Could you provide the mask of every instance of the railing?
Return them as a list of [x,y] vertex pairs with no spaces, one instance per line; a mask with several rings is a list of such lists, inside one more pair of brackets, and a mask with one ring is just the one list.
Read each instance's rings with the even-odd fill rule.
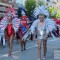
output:
[[9,3],[9,0],[0,0],[0,2],[5,3]]
[[9,4],[1,2],[0,1],[0,5],[3,6],[7,6],[8,8]]

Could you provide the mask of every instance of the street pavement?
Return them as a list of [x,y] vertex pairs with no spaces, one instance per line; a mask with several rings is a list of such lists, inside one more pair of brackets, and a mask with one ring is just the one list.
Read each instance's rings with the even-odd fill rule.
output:
[[[14,40],[13,43],[13,51],[11,56],[8,56],[8,47],[6,42],[6,46],[4,47],[3,48],[0,44],[0,60],[37,60],[38,57],[37,52],[38,54],[37,50],[38,52],[37,47],[37,42],[35,41],[30,41],[32,40],[27,41],[26,50],[25,51],[21,51],[20,46],[19,44],[16,44],[16,40]],[[47,49],[46,60],[60,60],[60,37],[58,38],[53,39],[55,38],[49,38],[47,44]],[[42,45],[42,49],[41,52],[42,50],[42,55],[41,55],[43,59],[43,47]]]

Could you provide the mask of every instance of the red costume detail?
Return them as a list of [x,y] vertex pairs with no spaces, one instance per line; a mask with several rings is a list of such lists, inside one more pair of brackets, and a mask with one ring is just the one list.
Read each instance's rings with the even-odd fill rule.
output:
[[21,22],[20,20],[21,24],[25,27],[28,27],[28,24],[29,20],[27,20],[28,16],[21,16]]
[[28,26],[28,20],[22,20],[20,21],[23,26],[26,27]]
[[57,20],[56,22],[59,26],[60,24],[60,20]]
[[[55,24],[60,25],[60,20],[57,18],[53,18],[53,20],[57,23]],[[57,25],[57,29],[56,32],[60,37],[59,29]]]
[[13,33],[14,31],[12,25],[12,24],[8,24],[7,27],[7,34],[9,38]]
[[[27,30],[29,20],[26,19],[29,17],[25,16],[21,16],[21,20],[20,21],[21,25],[25,27]],[[22,36],[23,37],[25,33],[20,27],[18,33],[18,34],[20,38],[20,40],[22,40]]]
[[25,18],[24,19],[28,18],[28,16],[21,16],[21,18]]
[[53,19],[56,23],[56,24],[60,25],[60,19],[54,18]]

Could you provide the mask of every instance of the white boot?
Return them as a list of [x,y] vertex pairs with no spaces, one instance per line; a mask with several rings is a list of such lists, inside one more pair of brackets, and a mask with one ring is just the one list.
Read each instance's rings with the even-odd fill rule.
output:
[[43,60],[46,60],[46,57],[43,57]]

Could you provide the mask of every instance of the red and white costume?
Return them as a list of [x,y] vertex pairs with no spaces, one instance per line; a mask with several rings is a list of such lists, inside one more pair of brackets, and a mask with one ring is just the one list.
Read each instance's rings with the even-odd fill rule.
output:
[[22,17],[21,15],[20,25],[18,33],[18,35],[22,41],[22,38],[25,34],[27,31],[29,20],[26,19],[29,18],[25,15],[23,15]]
[[[21,18],[20,22],[23,26],[27,28],[28,26],[29,20],[26,20],[29,18],[26,16],[21,16]],[[23,19],[25,20],[22,20]]]
[[60,19],[56,18],[53,18],[53,20],[54,20],[56,24],[58,29],[56,30],[58,31],[56,31],[59,36],[60,36]]
[[[8,36],[12,35],[13,32],[12,27],[12,26],[15,32],[18,30],[19,27],[19,24],[20,24],[20,19],[17,18],[12,19],[12,24],[8,25],[9,17],[12,17],[12,18],[14,17],[15,13],[12,12],[15,12],[14,9],[11,7],[11,9],[6,13],[6,15],[3,17],[3,19],[0,21],[0,28],[2,33],[3,32],[3,35],[4,35],[4,30],[5,30],[5,28],[7,28],[7,30],[9,30],[8,32]],[[10,31],[11,28],[11,31]],[[13,13],[13,14],[12,13]]]

